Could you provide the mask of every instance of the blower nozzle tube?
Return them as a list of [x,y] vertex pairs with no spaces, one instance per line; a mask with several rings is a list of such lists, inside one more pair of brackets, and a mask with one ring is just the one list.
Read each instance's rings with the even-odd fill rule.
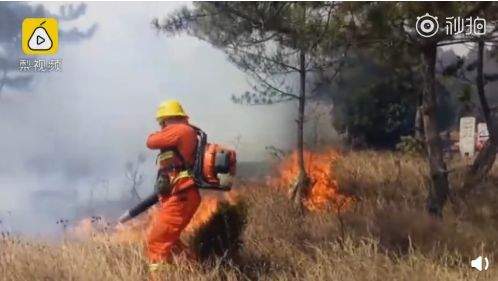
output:
[[154,193],[149,196],[143,200],[134,207],[128,210],[122,215],[118,218],[119,223],[124,223],[133,218],[137,216],[145,211],[158,202],[158,197],[156,193]]

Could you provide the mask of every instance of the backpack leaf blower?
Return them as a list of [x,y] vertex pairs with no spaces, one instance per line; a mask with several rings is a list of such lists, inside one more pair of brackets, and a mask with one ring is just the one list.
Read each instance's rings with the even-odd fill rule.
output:
[[[195,160],[192,171],[194,180],[198,188],[222,191],[227,191],[231,190],[231,184],[222,184],[220,180],[219,174],[224,174],[234,176],[236,172],[236,152],[233,150],[225,148],[217,144],[207,143],[207,134],[197,127],[191,126],[196,130],[198,140],[195,157]],[[158,194],[154,192],[135,206],[124,213],[118,220],[121,224],[137,216],[145,211],[158,202],[159,198]]]

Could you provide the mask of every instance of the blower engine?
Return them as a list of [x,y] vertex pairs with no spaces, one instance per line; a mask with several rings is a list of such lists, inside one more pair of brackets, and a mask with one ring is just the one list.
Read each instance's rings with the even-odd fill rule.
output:
[[195,162],[193,170],[194,175],[194,179],[199,188],[219,190],[227,191],[231,189],[231,184],[222,185],[220,181],[219,175],[222,174],[234,176],[236,172],[236,152],[233,150],[227,149],[217,144],[207,143],[207,137],[206,133],[199,129],[194,127],[196,129],[198,136],[198,142]]
[[[231,182],[227,184],[222,184],[221,182],[220,175],[234,176],[236,172],[236,152],[233,150],[225,148],[217,144],[207,143],[207,134],[199,128],[192,126],[197,132],[198,141],[193,169],[194,180],[197,186],[202,189],[206,189],[222,191],[227,191],[231,190]],[[118,219],[121,224],[137,216],[158,202],[158,194],[153,193],[134,207],[127,211]]]

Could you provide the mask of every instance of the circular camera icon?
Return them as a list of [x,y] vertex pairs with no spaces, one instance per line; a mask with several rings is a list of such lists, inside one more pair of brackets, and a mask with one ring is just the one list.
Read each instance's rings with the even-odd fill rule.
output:
[[424,16],[417,17],[416,26],[416,30],[419,35],[426,38],[431,37],[437,33],[439,29],[439,27],[438,18],[433,16],[428,13],[427,12]]

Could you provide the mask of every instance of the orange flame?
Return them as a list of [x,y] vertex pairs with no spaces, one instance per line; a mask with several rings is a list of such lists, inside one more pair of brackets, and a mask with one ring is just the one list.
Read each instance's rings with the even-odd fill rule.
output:
[[220,193],[215,191],[209,194],[203,195],[200,205],[197,210],[189,224],[187,226],[185,230],[186,233],[192,233],[200,227],[210,220],[210,219],[218,209],[221,202],[227,202],[231,204],[236,204],[239,198],[236,191],[232,190],[229,192],[224,192]]
[[[318,152],[304,151],[305,169],[310,179],[310,186],[305,195],[303,203],[309,210],[316,211],[321,211],[333,208],[334,210],[339,211],[343,208],[349,206],[353,199],[339,193],[339,187],[334,174],[334,167],[341,155],[335,150],[330,149],[323,152]],[[299,173],[299,169],[297,164],[298,154],[294,151],[277,165],[277,177],[269,180],[268,185],[280,188],[288,188],[294,184]]]
[[[101,240],[105,239],[114,242],[120,243],[144,241],[154,212],[156,207],[152,207],[150,210],[136,218],[124,224],[118,224],[115,228],[109,227],[112,225],[103,219],[87,218],[82,219],[75,225],[71,227],[68,234],[73,238],[83,240],[91,238]],[[225,201],[234,204],[237,199],[237,194],[233,191],[216,196],[211,194],[203,196],[201,203],[199,207],[184,232],[185,235],[189,235],[195,232],[200,227],[206,223],[216,211],[220,202]]]

